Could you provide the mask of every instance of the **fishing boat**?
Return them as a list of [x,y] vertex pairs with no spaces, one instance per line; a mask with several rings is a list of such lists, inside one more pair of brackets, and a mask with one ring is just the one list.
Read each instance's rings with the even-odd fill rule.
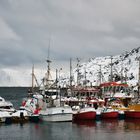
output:
[[74,121],[83,120],[95,120],[96,118],[96,110],[92,107],[85,107],[83,108],[82,108],[78,110],[73,112],[73,119]]
[[58,107],[54,107],[48,108],[45,110],[41,110],[40,113],[40,119],[44,121],[51,122],[63,122],[72,121],[72,112],[71,107],[65,106],[66,107],[61,107],[62,106]]
[[133,104],[135,105],[130,105],[128,110],[125,111],[125,118],[127,119],[131,118],[136,119],[140,119],[140,104]]
[[[70,106],[65,104],[62,104],[61,101],[61,96],[60,89],[54,88],[50,89],[45,89],[44,93],[42,93],[43,97],[42,103],[38,101],[39,107],[41,107],[41,109],[39,113],[40,117],[40,119],[44,121],[61,122],[68,121],[72,121],[72,110]],[[42,106],[40,106],[41,104]]]
[[31,121],[32,122],[39,122],[40,118],[39,120],[39,115],[36,110],[33,114],[32,111],[27,108],[23,106],[22,106],[17,110],[15,110],[17,111],[11,114],[13,124],[14,123],[23,123]]
[[131,100],[132,97],[133,99],[134,94],[133,96],[132,91],[128,85],[129,84],[124,83],[114,82],[105,82],[107,83],[102,83],[100,86],[102,94],[102,95],[105,99],[114,98],[121,98],[129,100]]
[[[47,95],[49,93],[53,95],[52,97],[38,94],[32,96],[34,97],[30,98],[27,99],[25,105],[24,103],[24,108],[33,114],[32,117],[33,119],[33,115],[35,118],[35,114],[38,115],[39,115],[39,119],[43,121],[58,122],[68,121],[72,121],[72,110],[70,106],[66,105],[60,105],[60,99],[55,97],[57,96],[52,93],[53,90],[51,90],[51,92],[49,91],[47,91]],[[56,91],[56,90],[53,91],[55,91],[56,94]]]
[[[115,118],[115,116],[120,119],[124,119],[125,115],[124,111],[128,110],[128,104],[129,104],[131,100],[134,96],[132,89],[128,86],[129,85],[125,83],[113,82],[105,82],[107,83],[102,83],[100,86],[103,98],[105,99],[105,105],[107,109],[107,111],[103,112],[103,114],[102,118],[107,117],[109,117],[110,114],[110,118]],[[109,109],[108,111],[108,106],[112,108],[111,110]],[[116,111],[113,110],[118,110]]]
[[[98,100],[97,96],[98,92],[98,89],[94,87],[86,87],[82,86],[78,86],[72,89],[73,93],[73,96],[77,98],[77,100],[70,101],[70,105],[72,106],[73,114],[73,119],[74,121],[83,120],[95,120],[96,118],[96,110],[98,106],[97,103],[98,105]],[[78,108],[79,105],[79,110]]]
[[[47,73],[46,71],[45,76],[42,81],[42,86],[40,86],[38,92],[32,92],[32,96],[26,99],[23,105],[24,105],[24,107],[30,111],[31,111],[34,115],[36,111],[39,116],[40,120],[45,121],[55,122],[72,121],[72,110],[70,106],[66,105],[61,102],[61,94],[60,89],[57,85],[57,77],[56,75],[56,80],[52,80],[50,72],[50,64],[51,62],[48,57],[47,63],[48,65]],[[57,71],[56,74],[57,76]],[[32,75],[34,75],[33,73]],[[33,71],[34,73],[34,70]]]
[[51,62],[48,58],[47,62],[48,64],[48,68],[44,78],[43,83],[44,86],[40,87],[40,95],[42,95],[43,99],[39,102],[38,103],[40,110],[39,114],[41,119],[41,120],[45,121],[58,122],[72,121],[72,110],[70,106],[65,104],[61,102],[61,92],[59,86],[57,84],[58,80],[57,75],[57,69],[56,72],[56,80],[52,80],[51,78],[50,69],[50,64]]
[[15,111],[17,112],[12,113],[12,122],[15,123],[24,123],[29,121],[29,113],[25,110],[21,108],[18,110]]
[[132,110],[128,110],[130,111],[125,111],[125,117],[126,119],[131,118],[136,119],[140,119],[140,111]]
[[109,107],[106,107],[101,113],[101,119],[116,119],[120,116],[119,115],[118,111],[113,109]]

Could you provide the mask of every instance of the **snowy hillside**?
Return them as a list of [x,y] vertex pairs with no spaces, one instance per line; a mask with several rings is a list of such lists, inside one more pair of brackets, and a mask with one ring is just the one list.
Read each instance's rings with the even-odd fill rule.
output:
[[[120,55],[112,56],[112,64],[111,61],[111,56],[101,57],[92,58],[87,62],[79,64],[79,67],[75,68],[73,72],[73,77],[74,81],[73,85],[77,83],[77,73],[79,76],[79,80],[82,85],[85,83],[89,85],[99,85],[101,78],[101,82],[104,82],[109,80],[110,79],[111,71],[111,63],[112,65],[112,72],[113,80],[118,81],[120,81],[120,79],[123,79],[122,82],[126,82],[130,85],[136,85],[138,81],[138,67],[139,65],[138,58],[140,55],[140,47],[134,49],[129,52],[125,52]],[[62,82],[66,83],[67,80],[66,79]]]
[[[78,72],[80,84],[97,85],[100,83],[100,78],[102,83],[109,80],[111,72],[111,56],[105,56],[107,57],[102,57],[90,58],[88,62],[80,63],[79,62],[79,67],[73,69],[73,81],[72,85],[77,83],[77,74]],[[137,58],[140,56],[140,47],[134,49],[129,52],[125,52],[120,55],[112,56],[112,73],[114,78],[113,79],[117,81],[123,78],[123,82],[127,81],[130,85],[136,85],[138,81],[138,67],[139,63]],[[31,69],[0,69],[0,86],[31,86]],[[59,83],[61,86],[65,86],[69,84],[69,72],[64,74],[59,75],[61,82]],[[46,70],[39,69],[35,69],[35,74],[37,78],[39,83],[41,83],[41,79],[44,77],[45,71]]]

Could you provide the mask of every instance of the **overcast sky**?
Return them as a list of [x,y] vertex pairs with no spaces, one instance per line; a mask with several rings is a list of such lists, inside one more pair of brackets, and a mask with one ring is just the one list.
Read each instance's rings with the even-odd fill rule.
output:
[[86,59],[99,56],[114,55],[136,48],[140,46],[140,0],[0,0],[0,68],[7,67],[19,67],[26,66],[30,67],[33,63],[37,65],[44,63],[48,55],[48,51],[49,41],[50,39],[50,58],[56,63],[60,64],[60,67],[65,66],[64,64],[68,63],[70,57],[74,59],[78,57],[82,59]]

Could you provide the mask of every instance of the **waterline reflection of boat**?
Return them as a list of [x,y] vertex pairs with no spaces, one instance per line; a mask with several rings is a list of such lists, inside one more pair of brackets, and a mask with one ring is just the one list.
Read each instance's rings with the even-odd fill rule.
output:
[[127,118],[129,119],[125,119],[124,124],[125,128],[129,129],[130,130],[140,130],[140,119]]
[[76,120],[78,121],[73,121],[73,124],[76,124],[82,126],[95,127],[96,126],[96,122],[93,120],[78,120],[80,121]]

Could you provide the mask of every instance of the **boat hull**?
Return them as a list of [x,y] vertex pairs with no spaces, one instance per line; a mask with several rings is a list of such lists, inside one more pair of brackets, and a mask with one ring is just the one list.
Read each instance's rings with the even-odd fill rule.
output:
[[7,124],[11,124],[12,122],[12,117],[6,117],[5,123]]
[[119,120],[124,120],[125,118],[125,114],[119,113]]
[[63,107],[56,107],[46,108],[46,110],[44,110],[40,111],[39,118],[40,116],[40,120],[44,121],[55,122],[59,122],[72,121],[72,111],[71,107],[65,107],[61,106]]
[[73,114],[73,120],[94,120],[96,117],[96,112],[92,111],[88,111],[90,112],[82,112]]
[[51,114],[53,115],[50,114],[46,115],[40,114],[40,120],[50,122],[63,122],[72,121],[72,114],[70,113],[69,115],[68,113],[66,114],[62,113],[64,114]]
[[12,123],[25,123],[29,121],[29,117],[21,117],[15,116],[13,117],[12,118]]
[[8,124],[12,123],[12,117],[0,117],[0,123],[4,123]]
[[113,119],[118,118],[119,114],[118,112],[114,111],[110,112],[105,112],[101,113],[101,117],[102,119],[106,119],[115,118]]
[[4,117],[0,117],[0,123],[4,123],[6,120],[6,118]]
[[10,116],[9,112],[4,111],[0,111],[0,123],[8,123],[9,122],[10,124],[11,118],[11,114]]
[[40,120],[39,115],[31,115],[33,116],[29,116],[29,121],[31,122],[38,123]]
[[128,118],[133,118],[140,119],[140,111],[125,111],[125,116],[126,120]]

